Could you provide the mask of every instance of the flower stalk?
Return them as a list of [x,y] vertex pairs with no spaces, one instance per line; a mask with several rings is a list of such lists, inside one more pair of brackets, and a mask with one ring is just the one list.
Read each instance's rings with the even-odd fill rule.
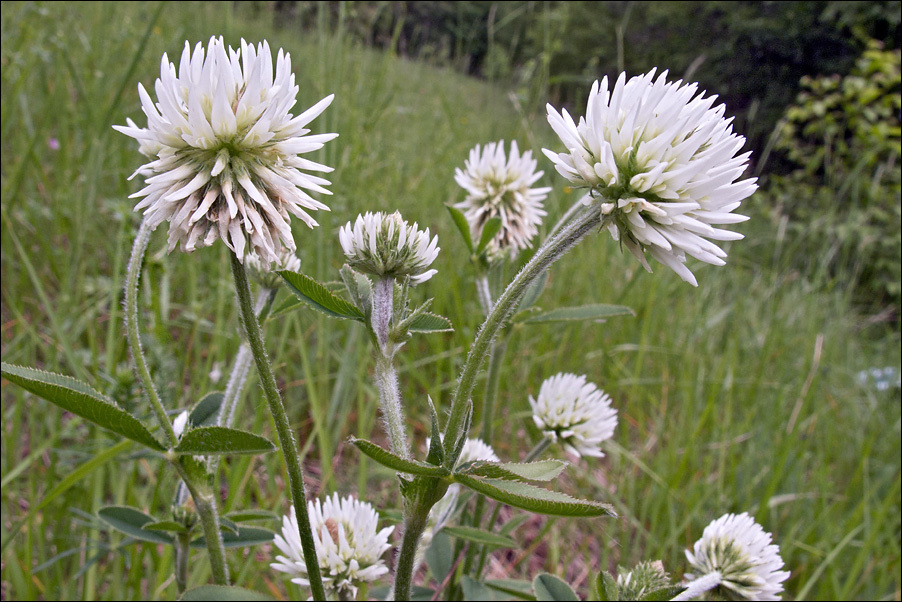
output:
[[302,469],[290,423],[267,356],[260,328],[252,302],[249,284],[244,266],[234,253],[230,253],[231,265],[238,298],[242,324],[255,361],[267,402],[275,423],[281,450],[289,475],[291,498],[295,509],[305,562],[309,569],[309,579],[313,598],[317,600],[325,600],[325,592],[323,586],[308,514]]

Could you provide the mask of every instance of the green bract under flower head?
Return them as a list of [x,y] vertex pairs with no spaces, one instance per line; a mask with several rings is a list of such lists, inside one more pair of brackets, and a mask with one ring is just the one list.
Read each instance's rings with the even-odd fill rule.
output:
[[695,543],[693,551],[686,551],[687,558],[696,574],[687,574],[689,591],[693,589],[693,580],[699,581],[717,573],[718,592],[731,599],[758,600],[778,600],[783,589],[782,583],[791,575],[788,571],[780,571],[784,564],[779,554],[779,546],[771,544],[772,537],[746,513],[738,515],[728,514],[714,521],[705,528],[702,538]]
[[595,204],[608,219],[607,227],[614,238],[621,241],[650,272],[645,253],[674,270],[684,280],[697,286],[696,278],[685,265],[687,255],[713,265],[724,265],[726,253],[710,240],[725,241],[741,239],[743,235],[713,227],[745,221],[747,217],[731,213],[757,189],[755,178],[741,180],[751,153],[738,154],[746,139],[732,132],[731,119],[724,118],[724,105],[713,107],[716,97],[704,97],[697,85],[666,81],[667,71],[654,79],[655,70],[628,80],[622,73],[610,91],[607,77],[592,86],[585,115],[577,125],[565,109],[560,113],[548,104],[548,120],[568,151],[559,153],[544,149],[545,154],[553,161],[558,172],[575,185],[590,188],[586,202]]
[[532,158],[532,151],[527,151],[520,155],[516,141],[512,141],[509,155],[505,157],[504,140],[487,144],[482,148],[478,145],[470,151],[464,170],[457,168],[455,172],[455,181],[468,193],[466,200],[453,206],[463,211],[475,240],[479,240],[486,222],[493,218],[501,219],[501,228],[487,247],[490,256],[495,258],[507,255],[514,255],[531,246],[531,240],[536,234],[545,214],[542,202],[546,197],[551,187],[532,188],[533,184],[540,179],[544,172],[536,171],[537,161]]
[[434,269],[428,269],[438,255],[437,235],[430,240],[430,232],[428,228],[423,231],[419,230],[416,223],[409,225],[398,212],[388,214],[380,212],[368,213],[358,216],[355,223],[349,222],[339,230],[339,239],[349,265],[355,269],[382,278],[402,278],[409,275],[412,284],[418,284],[427,280],[438,272]]
[[144,198],[135,208],[145,210],[145,218],[152,228],[168,220],[170,250],[179,243],[186,253],[221,239],[243,260],[247,245],[266,262],[278,262],[283,245],[292,251],[296,248],[290,228],[290,215],[295,215],[311,227],[317,225],[307,211],[329,208],[311,197],[307,191],[329,194],[327,180],[304,172],[330,172],[331,168],[298,156],[319,149],[338,134],[309,135],[306,126],[332,102],[332,94],[297,116],[289,113],[296,101],[297,90],[288,53],[279,51],[274,69],[272,53],[266,41],[256,46],[242,42],[239,50],[228,49],[221,38],[212,38],[205,49],[200,43],[192,51],[187,41],[178,69],[163,54],[160,78],[155,82],[156,103],[139,83],[139,94],[148,125],[142,129],[129,118],[127,126],[114,126],[117,130],[140,141],[139,151],[152,159],[134,173],[145,177],[146,186],[131,197]]

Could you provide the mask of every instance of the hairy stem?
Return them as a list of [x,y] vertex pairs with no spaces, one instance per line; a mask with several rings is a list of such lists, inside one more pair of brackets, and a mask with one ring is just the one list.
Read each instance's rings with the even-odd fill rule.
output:
[[410,600],[414,568],[416,564],[416,554],[420,539],[425,529],[429,514],[429,508],[423,511],[406,512],[402,544],[399,554],[395,574],[394,595],[392,599],[403,601]]
[[174,447],[179,442],[171,422],[163,406],[152,380],[143,352],[140,341],[139,331],[137,298],[142,266],[152,230],[146,219],[142,223],[134,242],[128,266],[125,288],[125,322],[128,344],[135,366],[136,373],[151,403],[153,410],[165,433],[170,446]]
[[259,324],[253,307],[249,285],[245,268],[237,256],[230,253],[231,265],[237,293],[242,323],[255,360],[260,379],[276,428],[282,453],[289,475],[291,497],[299,527],[299,533],[312,594],[315,600],[326,600],[307,508],[302,469],[290,423],[267,356]]
[[[214,583],[218,585],[229,585],[229,573],[225,555],[225,550],[221,532],[214,492],[199,489],[191,479],[186,471],[182,469],[178,462],[173,462],[193,500],[199,517],[204,534],[204,538],[209,555]],[[185,560],[187,564],[187,554]]]
[[478,374],[493,341],[511,313],[516,307],[529,285],[560,257],[576,245],[593,229],[601,225],[601,215],[597,208],[585,207],[576,213],[573,219],[541,247],[505,290],[496,302],[474,341],[459,379],[453,400],[444,439],[446,451],[444,466],[452,469],[458,458],[453,449],[454,442],[459,439],[466,419],[466,411]]
[[188,563],[190,551],[190,533],[178,533],[176,538],[175,553],[175,575],[179,597],[184,593],[187,587],[188,569]]
[[394,362],[395,346],[389,341],[390,327],[393,310],[394,278],[382,278],[375,283],[372,301],[372,327],[378,343],[375,355],[375,364],[374,377],[379,393],[380,406],[386,431],[389,437],[392,452],[401,457],[409,459],[410,455],[407,431],[402,409],[400,392]]

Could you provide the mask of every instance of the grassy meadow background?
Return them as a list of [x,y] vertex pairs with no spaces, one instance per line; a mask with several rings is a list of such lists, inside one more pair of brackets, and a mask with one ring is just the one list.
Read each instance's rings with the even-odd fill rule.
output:
[[[591,237],[554,267],[539,305],[546,308],[598,302],[630,305],[637,315],[598,324],[521,327],[512,338],[493,446],[502,460],[522,457],[537,439],[527,401],[546,377],[561,371],[584,373],[613,397],[621,419],[605,459],[576,461],[557,486],[570,493],[615,504],[619,518],[584,520],[531,517],[513,534],[522,547],[494,554],[488,576],[526,579],[545,569],[568,580],[585,599],[597,572],[656,558],[679,577],[686,566],[683,554],[710,521],[727,512],[749,512],[775,537],[791,575],[786,598],[900,600],[900,392],[857,377],[865,369],[901,366],[898,313],[875,312],[841,272],[823,276],[830,254],[792,236],[769,217],[767,194],[756,194],[742,208],[753,219],[737,227],[747,238],[729,245],[730,261],[722,268],[692,263],[701,286],[693,289],[661,265],[650,276],[606,234]],[[150,414],[129,366],[122,326],[121,293],[127,255],[140,219],[127,197],[140,185],[125,180],[142,161],[133,141],[110,128],[130,117],[144,125],[135,87],[153,85],[163,51],[176,62],[184,44],[222,34],[229,44],[263,39],[290,52],[300,90],[297,107],[307,107],[332,92],[337,100],[313,125],[315,132],[339,132],[317,158],[334,169],[330,212],[317,215],[319,229],[294,225],[303,270],[321,280],[335,280],[342,261],[336,229],[365,210],[394,210],[439,234],[438,275],[414,292],[455,323],[455,333],[413,338],[400,356],[403,393],[417,445],[422,445],[428,426],[427,394],[444,410],[480,319],[466,252],[443,205],[463,198],[452,176],[475,144],[512,138],[538,155],[544,184],[555,187],[546,204],[552,224],[576,199],[539,150],[559,147],[538,103],[523,102],[503,85],[359,45],[339,27],[323,34],[274,25],[274,13],[261,3],[15,3],[2,7],[2,361],[40,367],[84,379],[139,414]],[[174,599],[172,549],[131,543],[103,528],[94,513],[105,504],[130,505],[165,515],[177,479],[160,461],[4,381],[2,391],[2,599]],[[354,493],[383,509],[399,508],[395,477],[345,444],[349,435],[380,439],[368,343],[360,327],[302,310],[270,322],[265,328],[275,369],[306,459],[308,494]],[[165,227],[152,238],[142,291],[144,341],[165,402],[172,410],[188,407],[209,391],[222,389],[240,340],[226,249],[220,243],[189,255],[165,252]],[[276,455],[227,460],[225,510],[259,508],[286,513],[286,479]],[[266,546],[227,552],[236,584],[287,599],[302,592],[269,568],[271,549]],[[252,375],[237,426],[272,435],[271,423]],[[208,582],[206,555],[192,555],[192,586]]]

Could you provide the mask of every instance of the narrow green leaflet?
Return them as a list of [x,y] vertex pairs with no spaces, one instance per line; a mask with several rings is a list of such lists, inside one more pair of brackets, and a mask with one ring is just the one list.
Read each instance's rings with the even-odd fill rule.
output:
[[180,533],[184,533],[188,532],[187,528],[182,524],[171,520],[166,520],[144,524],[141,528],[146,530],[157,531],[164,531]]
[[501,463],[485,461],[474,462],[461,467],[460,472],[462,474],[494,479],[540,481],[549,481],[555,478],[565,469],[568,463],[557,460],[546,460],[528,463]]
[[[225,548],[231,548],[253,546],[271,542],[274,537],[274,532],[267,529],[252,527],[239,527],[237,533],[229,531],[222,531],[223,544]],[[199,537],[191,542],[190,546],[195,549],[202,549],[206,547],[205,537]]]
[[426,461],[431,464],[440,465],[444,462],[444,450],[441,437],[438,418],[431,396],[427,396],[431,420],[431,433],[430,446],[427,455]]
[[99,426],[158,451],[162,451],[166,449],[138,419],[116,405],[115,402],[86,384],[70,377],[25,367],[2,363],[2,376],[8,380],[72,413],[92,422]]
[[496,599],[494,593],[484,582],[477,581],[465,575],[461,579],[460,583],[463,590],[465,601],[487,601]]
[[285,270],[277,272],[284,280],[294,294],[314,308],[333,317],[361,321],[365,320],[364,314],[356,307],[330,291],[326,286],[303,274]]
[[454,538],[462,540],[494,547],[509,548],[514,548],[518,547],[517,542],[511,537],[471,527],[459,526],[450,526],[442,528],[442,531]]
[[247,601],[251,602],[266,601],[273,601],[277,599],[259,592],[242,588],[232,586],[214,585],[206,585],[194,588],[185,592],[178,600],[189,602],[197,602],[213,600],[221,602],[232,602]]
[[589,517],[605,515],[616,516],[611,506],[597,502],[576,499],[564,494],[544,489],[520,482],[469,476],[458,473],[454,475],[454,480],[497,501],[537,513],[560,516]]
[[463,238],[468,251],[472,255],[474,252],[473,242],[469,224],[463,213],[459,210],[452,206],[448,205],[446,207]]
[[428,312],[423,312],[413,318],[408,325],[408,330],[412,332],[430,333],[443,332],[450,332],[454,330],[452,323],[449,319],[439,315]]
[[304,301],[297,297],[288,297],[276,308],[271,311],[267,317],[267,321],[274,319],[290,312],[304,305],[306,305]]
[[135,508],[124,506],[110,506],[99,509],[98,514],[99,518],[113,528],[135,539],[148,542],[172,544],[174,540],[171,536],[163,532],[143,529],[145,525],[157,523],[157,519]]
[[414,460],[404,459],[367,440],[351,438],[350,442],[366,455],[381,464],[399,472],[432,477],[446,477],[450,475],[450,471],[444,467]]
[[538,601],[550,601],[579,602],[580,599],[571,587],[565,582],[556,576],[546,573],[541,573],[534,578],[533,583],[533,590]]
[[479,254],[483,253],[491,241],[500,230],[502,226],[502,222],[500,218],[494,217],[484,223],[479,243],[476,249],[476,253]]
[[277,447],[267,439],[249,432],[217,426],[209,426],[192,429],[184,434],[178,444],[174,449],[175,453],[184,454],[208,455],[231,454],[257,454],[273,452]]
[[236,523],[264,520],[276,520],[280,517],[278,515],[270,511],[258,509],[252,509],[248,510],[241,510],[230,512],[225,517]]
[[211,426],[216,424],[224,396],[223,392],[211,392],[203,397],[190,412],[189,419],[190,424],[196,427],[205,426]]
[[533,590],[532,583],[528,581],[516,579],[490,579],[485,582],[487,586],[493,589],[507,594],[512,597],[523,600],[532,601],[536,600]]
[[602,304],[587,305],[561,308],[530,314],[522,319],[522,323],[527,324],[550,323],[587,320],[594,321],[622,315],[631,315],[635,316],[635,312],[627,306]]

